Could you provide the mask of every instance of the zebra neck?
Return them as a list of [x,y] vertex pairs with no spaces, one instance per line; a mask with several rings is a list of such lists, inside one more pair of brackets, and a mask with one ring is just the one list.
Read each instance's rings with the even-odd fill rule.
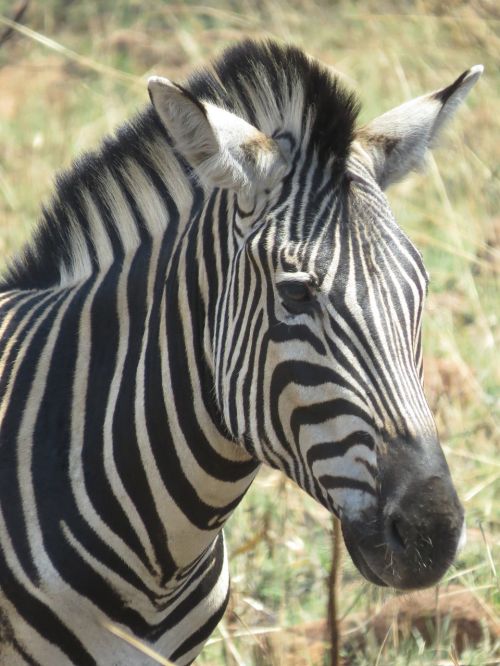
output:
[[39,289],[72,287],[109,270],[116,264],[121,264],[129,257],[156,242],[173,246],[203,199],[203,192],[189,172],[189,168],[175,153],[164,130],[154,112],[150,107],[130,123],[118,129],[115,136],[105,139],[99,151],[85,155],[57,178],[56,189],[48,206],[43,209],[41,218],[32,238],[14,260],[0,283],[0,289]]

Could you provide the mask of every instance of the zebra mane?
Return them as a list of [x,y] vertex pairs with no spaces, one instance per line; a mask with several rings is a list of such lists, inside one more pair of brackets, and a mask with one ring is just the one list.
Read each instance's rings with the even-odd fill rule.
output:
[[353,137],[360,106],[354,94],[346,90],[328,68],[308,56],[300,49],[291,45],[281,45],[271,40],[259,42],[248,40],[227,49],[213,64],[211,68],[205,68],[190,77],[185,86],[194,97],[220,106],[239,115],[266,134],[271,135],[278,130],[290,132],[297,141],[308,141],[308,146],[313,147],[321,159],[334,157],[336,164],[341,166],[347,156]]
[[[137,245],[136,239],[165,232],[172,208],[177,216],[182,205],[189,209],[193,199],[193,182],[188,180],[189,168],[176,157],[164,128],[151,105],[122,127],[112,136],[106,138],[98,150],[84,154],[67,170],[58,175],[52,201],[43,211],[32,238],[10,263],[4,275],[0,277],[0,289],[37,289],[70,284],[91,274]],[[237,114],[268,135],[287,133],[296,145],[310,148],[336,172],[343,167],[354,133],[359,104],[354,95],[346,90],[327,68],[309,57],[298,48],[269,41],[259,42],[248,40],[226,50],[212,65],[193,74],[183,86],[196,99],[213,103]],[[140,204],[157,198],[157,205],[144,205],[140,210]],[[96,219],[101,228],[96,230]]]

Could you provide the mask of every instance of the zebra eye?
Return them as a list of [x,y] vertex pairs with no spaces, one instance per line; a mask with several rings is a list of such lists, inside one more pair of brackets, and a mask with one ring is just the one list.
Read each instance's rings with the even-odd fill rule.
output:
[[277,285],[278,291],[282,301],[283,305],[289,312],[298,314],[307,310],[315,301],[315,295],[313,289],[313,285],[311,280],[306,280],[289,279],[280,281]]

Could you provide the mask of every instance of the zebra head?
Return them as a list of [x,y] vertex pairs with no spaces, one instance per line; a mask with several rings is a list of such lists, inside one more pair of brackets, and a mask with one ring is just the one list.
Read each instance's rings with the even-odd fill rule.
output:
[[404,589],[430,585],[441,577],[454,558],[464,528],[462,511],[422,388],[421,316],[428,278],[419,253],[395,221],[383,189],[420,165],[425,152],[481,73],[481,67],[471,68],[450,86],[397,107],[360,129],[355,128],[357,103],[324,68],[295,49],[250,43],[227,52],[210,73],[198,75],[183,88],[158,77],[150,81],[151,100],[175,145],[194,170],[207,192],[205,207],[198,220],[204,241],[198,254],[206,284],[198,285],[207,321],[202,339],[214,386],[216,403],[228,432],[254,457],[282,471],[341,519],[346,544],[356,565],[369,581]]

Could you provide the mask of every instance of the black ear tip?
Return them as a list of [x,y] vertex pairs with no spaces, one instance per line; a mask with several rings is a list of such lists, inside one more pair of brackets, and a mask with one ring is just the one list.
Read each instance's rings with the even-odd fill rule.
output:
[[465,85],[473,85],[483,72],[484,70],[484,66],[480,64],[472,67],[464,72],[449,86],[435,93],[433,97],[443,104],[445,104],[450,97],[461,87]]
[[450,85],[434,94],[434,98],[441,102],[443,104],[447,103],[446,102],[461,85],[468,74],[468,70],[463,73]]

